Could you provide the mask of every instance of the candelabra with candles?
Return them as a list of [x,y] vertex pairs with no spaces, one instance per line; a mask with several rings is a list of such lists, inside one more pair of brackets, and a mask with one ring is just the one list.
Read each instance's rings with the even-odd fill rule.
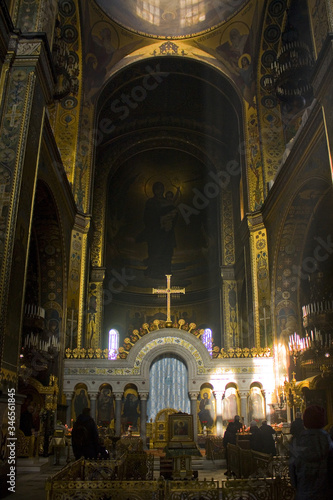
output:
[[45,326],[45,310],[38,306],[28,303],[25,307],[24,326],[21,352],[20,357],[21,362],[20,373],[21,377],[25,380],[31,376],[35,376],[41,372],[45,372],[50,367],[52,372],[52,365],[60,350],[60,343],[57,336],[53,334],[46,335],[44,330]]
[[285,390],[284,386],[280,386],[276,391],[276,403],[272,403],[271,405],[274,409],[276,411],[281,411],[286,410],[287,406],[287,399],[285,394]]
[[288,342],[289,352],[290,356],[293,358],[294,362],[295,366],[301,353],[307,349],[311,346],[311,342],[309,338],[310,337],[300,338],[300,337],[295,331],[294,334],[289,337],[289,344]]
[[295,372],[293,372],[292,375],[292,379],[290,382],[286,379],[284,383],[284,391],[286,395],[286,401],[289,407],[293,409],[294,416],[297,413],[295,413],[298,407],[299,410],[303,405],[304,403],[303,394],[298,390],[297,383],[295,376]]
[[324,371],[320,368],[325,365],[330,371],[333,367],[333,350],[331,333],[323,332],[315,328],[316,329],[310,331],[303,339],[296,332],[291,336],[289,338],[289,353],[293,360],[295,368],[297,366],[302,369],[302,376],[305,378],[321,371]]

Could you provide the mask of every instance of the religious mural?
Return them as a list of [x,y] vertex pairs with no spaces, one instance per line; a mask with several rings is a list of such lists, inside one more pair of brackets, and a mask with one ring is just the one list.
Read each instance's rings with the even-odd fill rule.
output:
[[74,396],[72,402],[72,418],[75,422],[77,418],[80,414],[81,414],[84,408],[90,407],[90,402],[85,384],[78,384],[78,385],[75,390]]
[[[177,275],[182,281],[183,285],[191,284],[198,288],[205,272],[217,259],[217,241],[215,229],[217,224],[216,199],[206,199],[199,191],[209,179],[207,170],[199,161],[177,151],[159,150],[136,156],[135,164],[129,162],[122,168],[122,172],[112,178],[109,193],[109,215],[107,219],[107,235],[106,258],[107,267],[111,266],[119,270],[123,267],[132,271],[127,285],[131,288],[142,288],[147,282],[142,282],[141,276],[153,278],[164,278],[166,271],[177,271]],[[189,268],[195,272],[191,282],[186,278]],[[159,165],[158,172],[155,165]],[[126,172],[130,168],[130,175]]]
[[122,406],[121,423],[122,433],[126,433],[129,427],[131,426],[131,428],[134,432],[139,430],[140,422],[140,407],[138,393],[135,388],[127,388],[124,392],[122,402]]
[[228,424],[227,423],[234,420],[235,415],[239,414],[238,407],[238,402],[237,389],[234,387],[228,387],[225,391],[223,400],[222,401],[222,413],[224,426]]
[[[135,160],[128,161],[116,175],[112,177],[108,196],[109,204],[107,221],[106,264],[108,276],[112,280],[112,269],[120,273],[122,268],[127,270],[127,290],[140,290],[150,284],[141,278],[164,279],[165,275],[174,272],[184,287],[189,285],[197,289],[201,287],[202,280],[211,267],[217,262],[217,193],[209,198],[202,191],[211,178],[205,166],[198,160],[177,150],[159,149],[135,156]],[[190,270],[192,278],[190,282],[187,277]]]
[[100,388],[97,400],[97,425],[104,426],[109,426],[110,424],[114,426],[115,411],[114,404],[114,397],[111,386],[108,384],[103,384]]
[[256,386],[251,388],[248,400],[249,421],[256,420],[254,421],[261,422],[265,417],[265,404],[264,397],[260,388]]
[[211,432],[215,423],[216,411],[216,407],[215,398],[210,388],[205,387],[201,391],[198,397],[198,417],[202,431],[206,427]]
[[[218,234],[217,210],[219,188],[211,195],[204,192],[205,186],[213,181],[209,171],[199,160],[179,151],[170,149],[158,149],[139,154],[124,164],[111,178],[108,194],[108,210],[106,218],[106,234],[105,257],[106,276],[104,281],[105,297],[104,303],[105,307],[104,323],[106,331],[112,327],[117,328],[122,337],[131,332],[131,325],[140,328],[143,323],[166,318],[165,298],[156,296],[150,299],[150,309],[145,306],[136,307],[131,304],[132,312],[122,306],[124,300],[137,297],[139,293],[151,294],[152,288],[165,287],[165,274],[172,274],[171,285],[186,289],[186,294],[197,291],[218,288]],[[197,305],[204,310],[211,312],[211,328],[218,329],[218,295],[215,303],[211,294],[209,303]],[[177,318],[184,314],[188,320],[199,312],[198,307],[193,312],[177,307]],[[173,315],[178,301],[173,299],[172,309]]]

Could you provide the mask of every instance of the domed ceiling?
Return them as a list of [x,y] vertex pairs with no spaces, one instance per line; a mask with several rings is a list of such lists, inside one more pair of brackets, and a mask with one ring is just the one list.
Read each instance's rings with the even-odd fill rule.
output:
[[141,0],[114,0],[95,0],[104,12],[112,19],[130,30],[154,37],[183,37],[200,33],[210,29],[220,24],[228,19],[242,8],[250,0],[149,0],[145,1]]

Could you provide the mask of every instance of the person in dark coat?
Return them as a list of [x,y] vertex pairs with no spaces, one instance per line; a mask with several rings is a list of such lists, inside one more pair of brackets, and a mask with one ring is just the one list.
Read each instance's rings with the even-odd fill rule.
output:
[[96,424],[90,413],[90,408],[84,408],[74,424],[72,432],[72,442],[73,452],[76,459],[83,457],[87,459],[96,459],[100,450],[98,431]]
[[276,433],[274,429],[269,425],[268,425],[266,420],[263,420],[260,428],[262,436],[263,453],[269,454],[276,455],[275,439],[275,435]]
[[235,415],[234,418],[234,428],[236,429],[236,433],[241,431],[240,430],[243,428],[243,424],[240,421],[240,417],[239,415]]
[[326,424],[326,417],[324,408],[314,405],[308,407],[303,414],[304,430],[300,435],[298,440],[293,440],[290,447],[290,452],[289,467],[291,483],[296,490],[295,500],[328,500],[333,497],[332,478],[332,470],[333,452],[333,443],[328,433],[323,428]]
[[250,448],[255,451],[262,452],[263,452],[263,438],[262,434],[261,429],[259,429],[256,421],[251,421],[250,426]]
[[298,441],[299,438],[304,429],[304,423],[303,421],[301,412],[297,412],[295,420],[291,423],[290,432],[292,436],[292,440],[294,440],[294,439]]

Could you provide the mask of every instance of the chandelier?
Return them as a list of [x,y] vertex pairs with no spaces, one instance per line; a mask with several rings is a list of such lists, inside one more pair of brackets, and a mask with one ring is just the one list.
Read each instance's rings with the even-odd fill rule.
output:
[[52,51],[54,66],[57,78],[55,89],[54,97],[56,100],[60,100],[70,94],[77,95],[79,87],[79,82],[78,78],[79,74],[79,64],[75,52],[70,52],[68,44],[63,36],[59,21],[58,21],[56,26],[55,35]]
[[304,103],[312,98],[312,87],[310,82],[311,72],[313,67],[314,61],[313,57],[307,44],[299,39],[298,31],[294,27],[289,24],[282,36],[282,45],[277,54],[276,60],[271,63],[272,75],[266,75],[264,84],[267,90],[274,90],[276,97],[283,102],[293,102],[295,99],[304,101]]

